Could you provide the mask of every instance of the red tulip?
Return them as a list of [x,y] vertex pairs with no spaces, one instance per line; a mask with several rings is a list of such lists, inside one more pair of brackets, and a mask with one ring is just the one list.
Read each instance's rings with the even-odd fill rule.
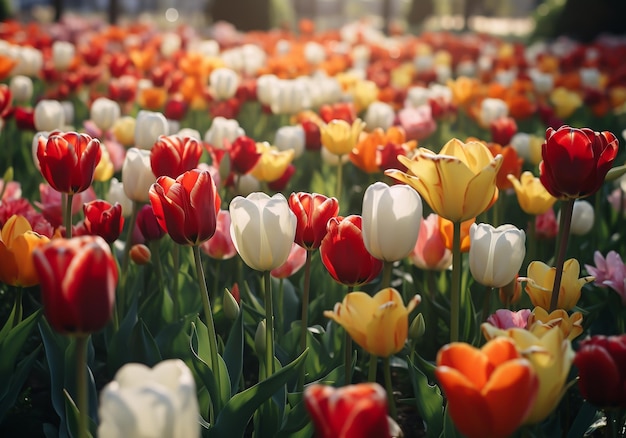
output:
[[249,173],[254,168],[261,156],[261,152],[257,151],[256,143],[253,139],[246,136],[240,136],[234,140],[228,149],[231,162],[231,168],[236,174],[243,175]]
[[86,134],[81,134],[74,132],[67,132],[53,131],[47,139],[43,136],[39,138],[37,154],[42,174],[51,187],[62,193],[73,194],[82,192],[89,188],[93,180],[94,172],[101,156],[100,142]]
[[601,186],[617,154],[619,144],[615,135],[607,131],[595,132],[588,128],[577,129],[566,125],[556,130],[548,128],[546,132],[546,139],[542,147],[542,156],[543,160],[540,164],[540,180],[550,194],[559,199],[572,199],[586,197],[596,192]]
[[92,235],[97,235],[101,237],[109,244],[118,239],[122,231],[124,223],[124,218],[122,215],[122,205],[116,202],[113,206],[108,201],[100,200],[96,200],[83,204],[83,210],[85,218],[84,222],[87,232]]
[[16,107],[14,113],[16,125],[18,129],[22,130],[36,131],[34,123],[34,108]]
[[83,236],[70,239],[53,239],[50,243],[33,251],[35,268],[39,276],[43,305],[47,319],[53,329],[62,333],[79,334],[91,333],[103,329],[110,319],[113,309],[118,275],[117,266],[108,244],[100,236]]
[[10,89],[8,85],[4,84],[0,84],[0,119],[5,118],[11,113],[12,109],[12,94]]
[[293,164],[289,164],[285,170],[282,176],[275,180],[267,183],[268,188],[273,191],[278,192],[284,191],[292,177],[295,174],[296,168]]
[[166,230],[172,239],[177,243],[184,245],[197,245],[212,237],[216,229],[216,217],[220,207],[221,201],[214,182],[209,172],[193,169],[182,174],[175,180],[167,176],[161,176],[151,187],[149,193],[150,202],[159,225]]
[[314,423],[317,438],[389,438],[390,436],[387,414],[387,399],[384,389],[376,383],[362,383],[354,385],[350,385],[339,388],[318,384],[311,385],[304,392],[305,405]]
[[517,133],[518,128],[514,118],[510,117],[501,117],[496,119],[490,123],[490,129],[492,138],[492,142],[496,143],[502,146],[507,146],[510,142],[513,135]]
[[626,334],[616,336],[609,336],[597,335],[581,341],[580,348],[576,354],[574,362],[579,371],[578,386],[583,397],[592,404],[604,408],[626,408]]
[[305,147],[307,150],[318,151],[321,149],[321,134],[319,125],[315,122],[311,120],[302,120],[301,124],[305,132]]
[[364,284],[369,282],[376,278],[382,269],[383,262],[375,258],[366,250],[362,236],[362,217],[357,215],[351,215],[344,218],[340,217],[332,218],[328,221],[326,235],[322,241],[320,248],[320,253],[323,264],[336,281],[343,284],[353,286]]
[[202,152],[202,145],[197,139],[189,137],[182,138],[176,135],[168,136],[161,135],[155,143],[150,152],[150,159],[152,171],[156,177],[163,176],[167,176],[174,179],[186,171],[197,168]]
[[161,239],[165,234],[165,230],[160,226],[158,221],[150,204],[145,204],[138,213],[136,220],[136,224],[140,231],[143,237],[147,241],[153,241]]
[[165,105],[164,114],[168,120],[175,120],[179,121],[184,118],[187,112],[188,108],[188,104],[181,98],[176,96],[171,96]]
[[318,249],[327,233],[327,226],[329,219],[337,216],[339,211],[339,204],[337,199],[333,197],[329,198],[323,195],[315,193],[311,194],[303,192],[292,193],[289,198],[289,204],[290,208],[295,214],[297,218],[297,223],[295,239],[295,243],[307,249]]

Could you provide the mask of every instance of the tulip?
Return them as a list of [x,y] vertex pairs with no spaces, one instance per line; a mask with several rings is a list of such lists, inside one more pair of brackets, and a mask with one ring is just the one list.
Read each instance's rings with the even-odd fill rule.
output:
[[554,108],[556,116],[560,119],[566,119],[572,115],[583,103],[583,101],[579,94],[564,87],[558,87],[551,91],[549,98]]
[[[526,281],[526,290],[534,307],[538,306],[546,309],[550,309],[550,303],[556,272],[556,268],[547,265],[539,261],[534,261],[529,264],[527,271],[527,277],[520,280]],[[580,297],[582,287],[595,279],[591,276],[579,278],[580,268],[579,262],[575,259],[570,259],[564,262],[562,281],[560,285],[557,308],[565,310],[571,310],[577,303]]]
[[307,256],[307,250],[294,242],[292,245],[290,252],[286,261],[281,265],[271,270],[270,275],[275,278],[282,279],[288,278],[300,270],[305,264]]
[[[440,235],[442,238],[447,249],[452,250],[453,242],[454,223],[440,216],[438,216],[438,227]],[[471,218],[470,220],[464,221],[460,224],[460,250],[463,254],[470,250],[470,228],[475,222],[475,218]]]
[[[594,207],[587,200],[575,200],[573,207],[570,229],[570,234],[581,236],[588,234],[593,228],[595,217]],[[561,212],[560,210],[556,217],[557,223],[560,223],[560,216]]]
[[447,247],[439,229],[439,219],[436,214],[430,213],[426,219],[422,219],[417,240],[414,248],[410,255],[411,262],[419,268],[425,270],[435,270],[440,271],[448,269],[452,263],[452,253]]
[[278,128],[275,134],[275,139],[274,144],[281,152],[289,149],[294,149],[294,159],[300,158],[304,152],[305,148],[305,133],[304,128],[300,125],[294,125],[292,126],[282,126]]
[[320,244],[320,253],[322,262],[334,280],[344,285],[355,286],[369,283],[382,271],[383,263],[368,252],[363,242],[362,231],[362,218],[356,214],[352,216],[331,218],[327,225],[327,233]]
[[386,130],[392,126],[395,118],[395,112],[392,106],[383,102],[373,102],[367,109],[364,120],[369,129],[382,128],[380,129]]
[[439,154],[434,154],[431,150],[420,148],[413,159],[401,156],[397,159],[408,168],[408,174],[397,170],[387,170],[385,174],[406,183],[415,188],[437,214],[453,222],[461,222],[476,217],[490,206],[497,195],[497,189],[495,183],[497,173],[502,163],[502,157],[499,155],[494,158],[485,145],[480,142],[472,142],[464,143],[454,138],[445,144]]
[[492,141],[502,146],[506,146],[510,144],[512,137],[516,134],[517,130],[517,125],[514,118],[510,117],[500,117],[491,121],[489,125]]
[[543,214],[553,206],[556,200],[544,187],[539,178],[535,177],[530,171],[524,171],[519,180],[513,175],[508,175],[508,178],[511,182],[515,190],[518,202],[522,210],[528,214],[537,216]]
[[133,206],[133,202],[126,195],[124,190],[123,183],[116,179],[117,178],[112,178],[109,185],[109,189],[105,197],[108,202],[112,204],[119,203],[122,207],[122,215],[126,217],[130,216]]
[[161,135],[167,135],[169,131],[167,120],[163,114],[159,112],[154,112],[145,110],[141,110],[137,115],[134,134],[134,146],[140,149],[151,149]]
[[167,176],[160,176],[149,190],[149,198],[159,225],[168,233],[174,242],[183,245],[198,245],[212,237],[216,228],[217,213],[220,207],[221,201],[213,180],[209,172],[193,169],[182,174],[175,180]]
[[200,249],[211,258],[221,260],[229,259],[235,256],[237,252],[231,237],[230,232],[231,223],[229,210],[219,210],[217,215],[216,230],[212,237],[200,245]]
[[124,192],[131,201],[136,202],[144,203],[149,201],[149,189],[156,179],[152,170],[150,161],[151,151],[137,148],[130,148],[127,152],[123,165],[122,172],[122,179]]
[[596,335],[581,341],[578,351],[575,356],[574,361],[579,373],[578,386],[583,398],[593,405],[606,409],[619,408],[626,408],[626,334],[612,336]]
[[328,222],[331,218],[336,217],[339,211],[339,205],[337,199],[333,197],[329,198],[323,195],[315,193],[311,194],[303,192],[291,194],[288,200],[289,206],[296,216],[297,220],[295,239],[295,243],[305,248],[310,250],[319,248],[323,239],[327,233],[327,226]]
[[410,107],[404,108],[399,111],[397,117],[399,125],[405,130],[407,139],[414,140],[422,140],[427,138],[437,130],[437,124],[433,117],[431,106],[425,104],[414,108]]
[[518,353],[513,342],[506,338],[500,338],[489,341],[480,350],[466,343],[455,342],[442,347],[437,355],[435,375],[447,399],[447,410],[457,429],[467,438],[504,438],[512,435],[524,422],[530,412],[537,397],[539,389],[539,381],[531,364]]
[[158,240],[162,238],[166,232],[159,224],[151,204],[146,204],[138,211],[136,219],[136,225],[144,239],[149,242]]
[[211,126],[204,135],[204,141],[214,147],[220,149],[224,147],[224,139],[226,139],[230,142],[233,142],[238,137],[245,135],[244,130],[239,125],[238,121],[234,119],[227,119],[223,117],[215,117],[212,121]]
[[53,100],[47,100],[45,99],[38,102],[35,107],[34,114],[34,123],[37,131],[52,131],[62,129],[66,122],[63,107],[59,101]]
[[64,71],[68,69],[71,65],[74,60],[75,52],[75,47],[72,43],[64,41],[55,41],[52,45],[52,60],[55,70],[60,71]]
[[583,317],[580,312],[575,312],[570,316],[564,309],[558,309],[550,313],[540,307],[535,307],[528,317],[526,329],[539,336],[557,325],[565,337],[571,341],[581,334],[583,330],[582,323]]
[[496,228],[488,224],[474,224],[470,228],[470,242],[469,259],[470,271],[475,280],[488,287],[499,288],[505,286],[514,280],[524,260],[525,254],[525,232],[512,225],[502,225]]
[[578,129],[565,125],[557,130],[548,127],[546,134],[546,139],[542,147],[542,154],[543,160],[540,164],[540,180],[550,194],[559,199],[573,199],[586,197],[596,192],[601,186],[617,154],[619,144],[615,135],[607,131],[595,132],[588,128]]
[[4,224],[0,233],[0,259],[2,262],[0,265],[0,282],[13,286],[28,287],[33,286],[39,283],[32,256],[34,250],[49,242],[49,238],[33,231],[29,222],[24,216],[18,215],[12,215]]
[[601,287],[609,287],[620,296],[622,304],[626,306],[626,264],[624,264],[620,255],[614,251],[609,251],[605,259],[599,251],[594,251],[594,259],[595,267],[591,265],[585,265],[586,270],[595,278],[594,284]]
[[99,128],[103,131],[108,131],[121,116],[121,109],[119,103],[104,97],[100,97],[93,101],[90,110],[90,117],[96,125]]
[[79,335],[100,331],[109,321],[113,311],[118,275],[116,262],[107,243],[100,236],[82,236],[69,239],[55,239],[33,252],[34,264],[40,283],[43,305],[48,322],[57,332]]
[[419,194],[409,186],[403,185],[394,185],[390,187],[386,184],[381,182],[376,182],[367,188],[364,195],[362,211],[362,236],[367,251],[375,257],[386,262],[398,261],[408,256],[415,246],[418,236],[422,213],[422,202]]
[[101,153],[101,157],[99,162],[94,171],[94,181],[103,182],[109,181],[113,176],[115,172],[115,168],[110,155],[106,146],[101,143],[100,146]]
[[[479,122],[484,128],[489,128],[493,122],[501,118],[504,118],[508,116],[508,106],[504,100],[496,98],[486,98],[482,100],[480,107]],[[503,146],[507,144],[504,142]]]
[[31,101],[34,89],[32,78],[22,75],[16,75],[11,78],[9,86],[12,95],[15,102],[19,104],[25,104]]
[[541,161],[541,152],[543,140],[541,137],[534,135],[530,135],[526,133],[520,133],[518,132],[511,138],[510,143],[512,147],[516,149],[517,153],[521,157],[527,162],[533,165],[538,165]]
[[406,307],[399,292],[391,287],[379,291],[373,297],[364,292],[352,292],[347,294],[342,303],[337,303],[332,311],[325,311],[324,316],[330,318],[343,327],[354,341],[370,354],[380,357],[385,358],[397,353],[403,348],[408,336],[408,314],[421,302],[421,297],[417,294],[411,299]]
[[117,140],[121,144],[126,147],[129,147],[133,145],[135,141],[135,135],[136,119],[130,116],[124,116],[117,119],[114,123],[111,128],[113,135]]
[[322,145],[330,152],[335,155],[342,156],[350,153],[355,146],[365,125],[363,121],[357,119],[351,124],[343,120],[335,119],[320,128]]
[[53,131],[48,138],[39,137],[37,156],[42,174],[48,183],[60,193],[73,194],[87,190],[92,183],[95,169],[101,157],[100,142],[96,139],[92,139],[89,135],[72,132],[63,133],[58,131]]
[[257,152],[261,153],[260,157],[253,169],[252,168],[251,173],[258,181],[270,182],[278,180],[284,173],[293,160],[295,155],[294,149],[289,149],[284,151],[280,151],[275,147],[269,145],[269,143],[264,142],[262,143],[257,143]]
[[122,215],[122,207],[118,202],[113,205],[103,200],[96,200],[83,204],[83,210],[85,218],[85,226],[89,234],[93,235],[97,235],[103,238],[106,242],[110,244],[117,240],[121,234],[124,223],[124,218]]
[[237,90],[240,80],[239,76],[236,72],[229,68],[216,68],[210,73],[209,80],[213,97],[218,100],[225,100],[234,96]]
[[161,135],[156,141],[150,152],[150,162],[152,170],[155,176],[167,176],[171,178],[175,178],[189,170],[195,169],[198,165],[203,150],[200,141],[190,137],[183,138],[175,135],[167,136]]
[[489,316],[486,320],[486,322],[499,329],[505,330],[513,327],[526,328],[528,323],[528,319],[531,313],[530,309],[522,309],[518,311],[513,311],[506,309],[498,309],[495,313]]
[[130,363],[120,368],[112,381],[105,386],[100,396],[98,436],[102,438],[127,437],[151,437],[194,438],[200,436],[199,410],[193,374],[181,359],[171,359],[160,362],[152,369],[142,364]]
[[362,383],[355,385],[350,385],[338,388],[326,385],[316,384],[311,385],[304,391],[304,399],[305,405],[315,427],[317,438],[391,438],[387,414],[387,401],[385,391],[378,383]]
[[294,114],[307,109],[311,106],[310,92],[304,81],[296,79],[280,79],[275,82],[270,95],[269,105],[273,114]]
[[130,249],[129,255],[130,259],[136,264],[142,266],[140,265],[145,265],[149,263],[152,255],[150,249],[146,245],[142,244],[134,244]]
[[239,254],[248,266],[258,271],[269,271],[281,265],[286,261],[294,241],[297,221],[295,214],[290,209],[287,201],[280,192],[271,197],[261,192],[255,192],[245,197],[238,196],[231,201],[229,208],[231,219],[231,236],[234,244]]
[[[521,328],[511,328],[507,330],[500,330],[484,322],[481,327],[484,335],[489,340],[502,336],[509,338],[514,342],[518,352],[530,362],[539,380],[539,390],[536,399],[528,416],[523,424],[536,424],[545,419],[558,405],[566,389],[566,382],[574,356],[570,341],[564,335],[558,327],[554,327],[547,331],[537,334]],[[502,405],[510,408],[511,404],[507,403]]]

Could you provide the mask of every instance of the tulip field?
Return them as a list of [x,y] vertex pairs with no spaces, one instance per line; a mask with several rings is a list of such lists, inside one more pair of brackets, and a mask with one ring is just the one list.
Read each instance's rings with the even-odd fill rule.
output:
[[55,24],[0,22],[0,437],[125,437],[387,438],[626,437],[626,220],[626,37],[604,36],[585,44],[563,37],[550,41],[525,41],[474,33],[427,31],[416,35],[395,29],[388,36],[366,19],[323,32],[303,20],[296,31],[241,32],[223,22],[202,30],[185,25],[165,29],[148,22],[119,26],[73,16]]

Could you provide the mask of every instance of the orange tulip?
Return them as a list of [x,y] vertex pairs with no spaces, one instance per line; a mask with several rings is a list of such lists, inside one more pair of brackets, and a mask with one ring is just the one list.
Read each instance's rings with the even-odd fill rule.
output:
[[494,156],[499,154],[503,157],[501,166],[496,177],[496,185],[499,190],[505,190],[513,188],[513,183],[508,179],[508,175],[511,174],[515,176],[515,178],[519,178],[521,173],[523,162],[524,160],[518,156],[516,149],[510,146],[500,146],[502,145],[492,143],[487,146]]
[[508,437],[522,424],[531,410],[539,389],[539,382],[531,364],[519,354],[514,343],[508,338],[501,337],[491,340],[480,349],[465,343],[452,343],[445,346],[438,353],[435,373],[448,401],[448,411],[458,430],[469,438],[489,438]]
[[49,242],[48,238],[32,231],[31,226],[24,216],[13,215],[4,225],[0,233],[0,281],[10,285],[27,287],[35,285],[39,283],[38,277],[34,267],[32,254],[34,249],[39,247]]
[[[439,229],[445,245],[446,249],[452,250],[453,238],[453,222],[440,216],[438,217],[439,223]],[[475,217],[461,223],[461,252],[468,252],[470,248],[470,241],[469,230],[472,224],[475,223]]]

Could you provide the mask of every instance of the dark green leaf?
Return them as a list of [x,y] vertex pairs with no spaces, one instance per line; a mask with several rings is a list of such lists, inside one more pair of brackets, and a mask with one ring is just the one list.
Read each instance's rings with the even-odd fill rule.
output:
[[439,388],[437,385],[430,385],[427,376],[409,359],[409,373],[415,396],[417,409],[421,417],[426,422],[426,433],[428,438],[438,438],[443,430],[443,419],[444,414],[443,401],[443,397]]

